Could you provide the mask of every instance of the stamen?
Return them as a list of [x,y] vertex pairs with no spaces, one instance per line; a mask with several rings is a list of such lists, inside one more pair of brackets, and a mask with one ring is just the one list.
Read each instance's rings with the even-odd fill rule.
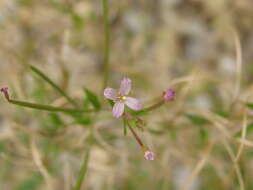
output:
[[121,101],[122,102],[126,100],[126,96],[121,96],[120,94],[117,98],[117,101]]

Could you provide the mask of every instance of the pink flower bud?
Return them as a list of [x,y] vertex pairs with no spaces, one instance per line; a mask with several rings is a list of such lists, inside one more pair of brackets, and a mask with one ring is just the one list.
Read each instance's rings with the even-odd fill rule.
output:
[[0,90],[4,95],[7,100],[9,100],[8,88],[6,86],[5,88],[1,88]]
[[174,99],[175,95],[175,91],[172,89],[168,89],[168,90],[164,92],[164,96],[163,97],[165,101],[175,100]]
[[144,157],[146,160],[154,160],[155,158],[155,153],[149,150],[147,150],[146,152],[145,150]]

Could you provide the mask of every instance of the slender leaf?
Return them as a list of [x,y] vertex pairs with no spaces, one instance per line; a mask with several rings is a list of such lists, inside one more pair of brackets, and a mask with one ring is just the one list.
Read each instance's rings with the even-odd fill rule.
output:
[[108,99],[109,100],[107,100],[111,107],[113,107],[114,103],[113,101]]
[[85,155],[82,165],[81,169],[80,170],[78,178],[74,187],[73,190],[80,190],[85,178],[85,175],[87,171],[89,158],[90,152],[90,150],[88,150]]
[[200,126],[205,124],[209,123],[209,121],[203,117],[198,115],[190,114],[186,113],[185,115],[192,123]]
[[74,119],[74,123],[82,125],[85,125],[83,126],[91,124],[92,121],[90,117],[88,116],[90,115],[83,115],[82,113],[74,112],[68,112],[65,114],[67,114],[73,118]]
[[48,134],[52,136],[53,135],[57,134],[57,130],[58,132],[59,128],[61,128],[66,126],[65,124],[61,119],[56,113],[53,112],[48,114],[49,118],[48,120],[43,120],[42,123],[43,130],[46,130]]
[[253,110],[253,103],[250,103],[246,104],[248,108],[249,108]]
[[137,127],[137,125],[138,121],[133,119],[129,119],[131,120],[128,120],[129,124],[133,127],[135,127],[133,128]]
[[204,125],[208,123],[209,123],[209,121],[203,117],[198,115],[193,114],[185,113],[185,115],[194,125],[199,126],[198,129],[199,127],[198,131],[199,129],[199,133],[202,143],[206,141],[207,140],[209,135],[208,132],[203,126]]
[[96,111],[100,110],[101,109],[101,105],[96,95],[97,94],[95,94],[86,88],[84,90],[87,98],[88,100],[92,105]]
[[30,69],[44,80],[48,83],[57,91],[63,96],[73,105],[78,108],[79,107],[77,103],[70,97],[56,84],[48,77],[41,71],[35,67],[34,66],[30,66]]
[[50,122],[57,126],[64,126],[65,125],[61,118],[55,113],[49,113]]
[[145,115],[149,112],[147,110],[133,111],[131,110],[130,112],[135,115],[139,116],[144,115]]

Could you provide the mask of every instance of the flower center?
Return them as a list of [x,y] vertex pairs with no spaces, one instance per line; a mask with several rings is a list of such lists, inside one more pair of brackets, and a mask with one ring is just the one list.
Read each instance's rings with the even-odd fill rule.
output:
[[124,102],[126,100],[126,96],[119,95],[117,98],[117,101]]

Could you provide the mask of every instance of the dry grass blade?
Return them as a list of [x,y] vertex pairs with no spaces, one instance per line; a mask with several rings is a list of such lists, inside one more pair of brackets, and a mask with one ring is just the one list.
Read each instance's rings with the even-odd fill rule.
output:
[[232,161],[234,166],[233,168],[234,168],[239,182],[240,188],[240,190],[245,190],[244,180],[243,179],[241,171],[238,164],[236,160],[236,157],[231,148],[229,144],[226,139],[222,139],[224,145]]
[[208,160],[208,158],[213,148],[214,144],[212,141],[211,144],[210,142],[206,149],[203,153],[203,155],[201,159],[195,167],[191,173],[187,178],[185,181],[184,185],[183,183],[182,186],[178,189],[183,190],[187,190],[189,188],[193,181],[199,174],[205,165]]
[[44,178],[47,185],[47,188],[50,190],[54,190],[51,176],[50,175],[47,170],[43,164],[41,156],[39,151],[37,147],[33,136],[31,136],[30,146],[33,160],[39,171]]
[[248,112],[244,111],[242,128],[242,132],[241,139],[242,141],[239,147],[236,157],[236,162],[238,162],[242,153],[244,146],[243,140],[245,140],[247,131],[247,113]]
[[238,97],[240,90],[241,79],[242,73],[242,50],[240,40],[238,33],[234,30],[234,37],[236,52],[236,78],[235,85],[234,96],[234,100],[235,102]]

